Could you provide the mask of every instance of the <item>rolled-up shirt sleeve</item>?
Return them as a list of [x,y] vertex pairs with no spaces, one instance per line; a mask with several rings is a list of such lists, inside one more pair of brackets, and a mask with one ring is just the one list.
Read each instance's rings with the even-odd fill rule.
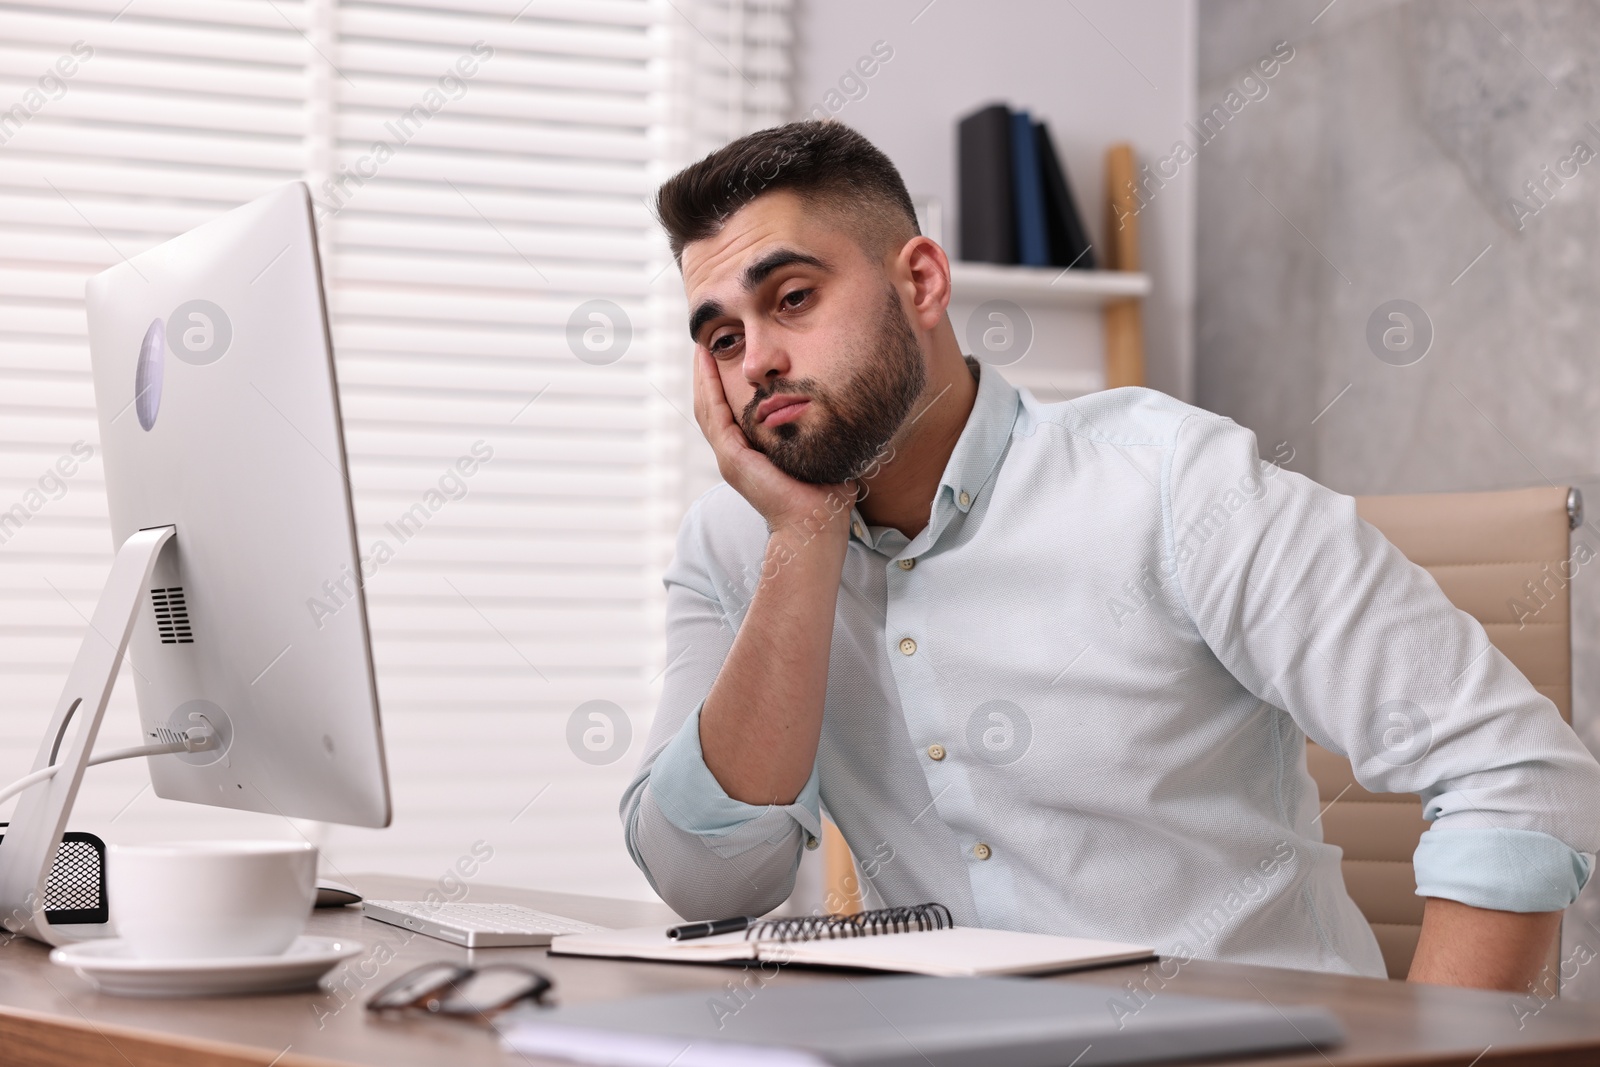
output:
[[1165,553],[1185,606],[1204,641],[1231,673],[1258,698],[1286,711],[1313,741],[1350,759],[1357,781],[1372,791],[1417,793],[1430,824],[1413,856],[1418,893],[1485,908],[1525,913],[1568,907],[1588,879],[1600,840],[1600,767],[1555,708],[1491,643],[1477,620],[1453,606],[1432,577],[1357,515],[1354,499],[1260,460],[1254,434],[1221,416],[1196,412],[1180,426],[1164,477],[1167,512]]
[[729,797],[702,758],[699,712],[724,663],[757,580],[765,538],[759,517],[746,505],[720,497],[734,491],[719,485],[693,504],[681,525],[674,559],[665,572],[667,661],[662,693],[639,770],[623,796],[621,811],[629,852],[662,899],[685,917],[702,918],[765,914],[789,896],[803,847],[815,847],[821,833],[818,779],[816,769],[792,805],[752,806]]
[[814,837],[819,833],[820,801],[816,768],[793,805],[760,807],[729,798],[705,763],[699,741],[699,716],[703,700],[667,743],[655,761],[650,773],[651,790],[665,817],[679,829],[706,839],[707,845],[720,854],[736,855],[771,836],[760,831],[776,829],[786,834],[792,828],[780,818],[762,819],[777,812],[787,816]]

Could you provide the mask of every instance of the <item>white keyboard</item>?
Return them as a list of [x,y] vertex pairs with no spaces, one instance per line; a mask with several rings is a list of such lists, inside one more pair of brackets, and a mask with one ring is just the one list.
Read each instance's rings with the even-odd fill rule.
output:
[[555,935],[606,932],[608,928],[542,912],[520,905],[471,902],[446,902],[367,900],[363,904],[364,914],[368,917],[471,948],[529,946],[547,946]]

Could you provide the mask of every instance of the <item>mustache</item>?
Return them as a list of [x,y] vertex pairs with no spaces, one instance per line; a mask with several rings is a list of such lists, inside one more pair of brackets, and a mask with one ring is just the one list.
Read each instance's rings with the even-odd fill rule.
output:
[[778,379],[765,389],[758,389],[747,403],[740,417],[741,425],[748,427],[756,425],[756,412],[761,403],[772,396],[780,394],[790,394],[804,396],[814,401],[821,398],[821,393],[810,379],[795,381]]

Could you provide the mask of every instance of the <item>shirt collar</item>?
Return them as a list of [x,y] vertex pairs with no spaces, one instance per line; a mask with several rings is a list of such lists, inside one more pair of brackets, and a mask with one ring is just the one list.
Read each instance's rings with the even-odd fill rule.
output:
[[[963,514],[971,510],[986,487],[1006,448],[1015,425],[1020,398],[1018,391],[993,368],[967,355],[965,362],[978,381],[977,393],[966,423],[948,462],[932,505],[929,524],[910,545],[930,545],[936,541],[949,521],[951,506]],[[865,526],[858,510],[852,507],[852,536],[875,550],[885,538],[893,544],[893,551],[904,555],[905,538],[896,531],[880,531],[882,538]]]
[[940,488],[963,514],[973,506],[995,470],[1011,436],[1017,416],[1019,392],[993,368],[985,366],[968,355],[965,360],[978,379],[978,388],[972,409],[941,479]]

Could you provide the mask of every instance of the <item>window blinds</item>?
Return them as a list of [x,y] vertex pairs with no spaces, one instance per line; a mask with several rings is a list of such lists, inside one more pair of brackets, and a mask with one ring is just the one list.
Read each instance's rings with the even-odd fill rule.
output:
[[[366,584],[396,813],[387,831],[312,826],[154,799],[141,766],[107,765],[90,773],[73,824],[116,841],[229,834],[312,836],[337,871],[382,870],[438,877],[478,840],[495,850],[480,878],[637,897],[649,891],[622,848],[616,805],[647,731],[663,661],[660,578],[683,507],[715,472],[691,419],[680,281],[648,211],[647,196],[671,170],[735,134],[783,119],[787,105],[788,4],[669,0],[389,0],[363,3],[328,0],[66,0],[0,7],[0,511],[21,503],[27,518],[0,529],[0,776],[24,773],[111,560],[82,305],[85,278],[290,179],[306,179],[316,202],[362,553],[382,560]],[[131,739],[138,725],[125,679],[106,718],[105,744]],[[479,460],[470,479],[444,477],[461,456]]]
[[[310,146],[305,42],[284,19],[305,21],[305,4],[256,5],[147,2],[118,16],[119,3],[0,4],[0,665],[0,775],[9,780],[27,770],[111,561],[83,308],[87,277],[306,171]],[[71,825],[118,841],[150,837],[290,833],[281,823],[153,800],[142,766],[116,763],[89,773]],[[105,746],[132,743],[137,735],[130,672],[125,666],[101,735]]]

